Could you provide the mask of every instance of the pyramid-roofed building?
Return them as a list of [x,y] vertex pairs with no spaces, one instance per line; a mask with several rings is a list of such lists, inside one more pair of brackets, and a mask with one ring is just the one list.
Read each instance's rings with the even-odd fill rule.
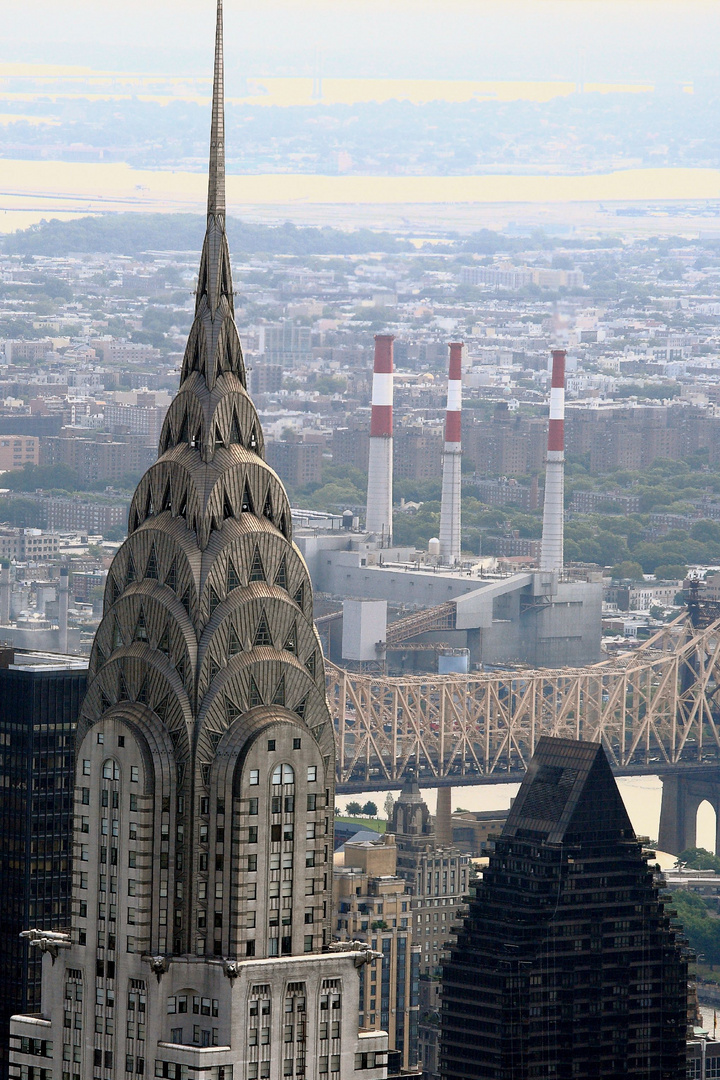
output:
[[632,827],[601,744],[542,737],[523,781],[443,975],[441,1074],[445,1080],[528,1080],[532,1077],[633,1078],[669,1080],[684,1076],[687,1005],[687,962],[682,943],[658,894],[659,888]]

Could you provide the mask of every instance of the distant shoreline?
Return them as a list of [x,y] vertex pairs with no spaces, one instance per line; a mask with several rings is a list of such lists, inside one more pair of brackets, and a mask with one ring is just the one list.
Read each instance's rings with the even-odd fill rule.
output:
[[[675,231],[720,231],[720,169],[624,169],[604,174],[576,176],[453,176],[431,177],[338,176],[302,174],[228,175],[228,213],[259,221],[292,220],[297,223],[362,224],[389,228],[409,218],[412,223],[436,222],[437,226],[465,232],[481,227],[499,227],[522,218],[539,224],[565,221],[569,231],[587,227],[616,232],[667,232],[670,213]],[[96,213],[137,211],[146,212],[197,212],[203,210],[207,184],[202,174],[179,171],[135,170],[124,164],[80,163],[3,159],[0,193],[0,232],[10,232],[53,217],[70,218]]]

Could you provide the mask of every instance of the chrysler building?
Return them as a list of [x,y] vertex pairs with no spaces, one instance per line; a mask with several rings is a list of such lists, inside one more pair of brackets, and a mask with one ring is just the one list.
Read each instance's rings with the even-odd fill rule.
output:
[[222,0],[218,0],[207,218],[193,322],[183,360],[180,385],[162,429],[158,459],[141,480],[130,507],[128,536],[112,563],[77,729],[72,924],[69,935],[30,930],[27,935],[43,953],[42,1012],[12,1019],[11,1075],[22,1080],[124,1080],[144,1075],[180,1080],[280,1080],[285,1077],[379,1080],[387,1075],[387,1035],[358,1031],[358,970],[369,956],[360,946],[333,952],[330,945],[335,757],[333,727],[326,700],[323,656],[314,623],[309,573],[293,541],[290,508],[283,485],[264,459],[263,432],[250,397],[234,313],[232,276],[226,235]]

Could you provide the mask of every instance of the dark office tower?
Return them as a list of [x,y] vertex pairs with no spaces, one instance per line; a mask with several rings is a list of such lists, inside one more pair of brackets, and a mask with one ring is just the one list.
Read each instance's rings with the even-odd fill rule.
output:
[[[225,221],[222,1],[218,0],[207,225],[200,263],[195,316],[184,355],[179,388],[162,428],[158,459],[140,481],[129,510],[129,534],[109,569],[102,618],[92,648],[76,743],[74,865],[70,940],[39,934],[38,945],[59,955],[43,964],[42,1027],[29,1015],[13,1021],[11,1063],[19,1080],[31,1065],[42,1080],[116,1080],[127,1075],[216,1080],[321,1076],[339,1080],[364,1060],[370,1080],[386,1075],[387,1034],[358,1032],[358,970],[369,951],[325,952],[330,930],[335,753],[309,574],[293,539],[288,497],[266,460],[259,418],[249,395],[237,327]],[[52,1064],[40,1059],[51,1042]]]
[[542,737],[459,937],[443,976],[441,1075],[447,1080],[525,1080],[529,1078],[636,1078],[646,1080],[677,1080],[685,1075],[687,964],[629,820],[601,745]]
[[86,661],[29,653],[14,655],[12,649],[0,649],[0,1078],[8,1076],[9,1018],[21,1010],[35,1011],[40,1001],[41,957],[20,938],[20,932],[39,923],[51,930],[63,930],[70,924],[71,852],[74,774],[74,736],[76,721],[86,684]]

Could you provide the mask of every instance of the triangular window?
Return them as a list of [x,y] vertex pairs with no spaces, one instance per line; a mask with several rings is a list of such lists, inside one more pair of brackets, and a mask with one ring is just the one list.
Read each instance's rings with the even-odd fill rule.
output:
[[153,542],[150,552],[145,573],[145,577],[151,579],[159,579],[158,567],[158,563],[155,545]]
[[314,679],[316,675],[316,655],[314,650],[307,659],[305,665],[308,671]]
[[228,655],[233,656],[239,654],[242,650],[241,643],[233,626],[231,624],[229,634]]
[[257,707],[263,704],[262,698],[254,678],[250,675],[249,696],[249,707],[252,708]]
[[225,711],[228,724],[232,723],[237,718],[242,715],[241,710],[232,702],[230,698],[226,697],[225,700]]
[[240,587],[241,582],[234,565],[233,561],[229,559],[227,570],[227,583],[226,587],[228,593],[234,589]]
[[223,519],[229,519],[235,517],[234,512],[227,490],[223,494]]
[[159,703],[155,705],[153,710],[158,717],[162,722],[166,722],[169,703],[169,695],[166,695]]
[[307,695],[295,706],[295,710],[294,710],[299,717],[304,721],[307,707],[308,697]]
[[229,334],[226,340],[226,346],[225,353],[227,370],[232,371],[234,362],[233,349],[233,343]]
[[96,644],[96,669],[98,669],[105,663],[106,659],[105,653],[102,649],[99,644]]
[[130,696],[123,672],[120,669],[119,673],[118,684],[118,701],[122,701],[129,700]]
[[145,517],[147,518],[154,515],[154,507],[151,489],[148,489],[145,512]]
[[186,611],[187,614],[190,615],[190,588],[188,587],[182,597],[181,602]]
[[121,594],[121,590],[113,574],[110,577],[110,594],[111,604],[115,603]]
[[263,512],[263,516],[272,522],[274,520],[273,513],[273,509],[271,497],[270,493],[270,489],[268,488],[264,504]]
[[193,447],[199,447],[201,444],[202,438],[202,425],[200,424],[197,428],[195,433],[191,440],[190,445]]
[[294,655],[297,655],[297,628],[295,623],[293,622],[291,629],[288,635],[283,648]]
[[132,552],[129,552],[126,573],[126,586],[135,581],[137,576],[134,560]]
[[209,676],[211,681],[221,670],[220,666],[215,659],[211,656],[209,663]]
[[211,617],[212,615],[221,602],[219,597],[216,592],[212,585],[209,590],[209,613]]
[[217,732],[213,731],[208,731],[208,735],[211,743],[212,748],[214,752],[216,751],[220,741],[222,737],[222,733]]
[[139,526],[139,516],[136,508],[135,509],[130,520],[130,532],[134,532]]
[[282,675],[274,692],[271,704],[283,706],[285,705],[285,679]]
[[241,511],[244,513],[254,513],[253,501],[252,498],[247,481],[246,480],[244,487],[241,506]]
[[281,515],[279,525],[279,529],[283,535],[287,538],[288,534],[287,527],[287,520],[284,511]]
[[133,637],[133,641],[147,642],[149,640],[147,630],[144,612],[141,606]]
[[265,581],[266,579],[264,568],[258,547],[256,545],[254,553],[249,576],[249,582],[260,581]]
[[112,645],[113,650],[121,648],[124,644],[118,620],[116,618],[114,622],[114,627]]
[[287,569],[285,556],[283,557],[278,568],[275,579],[275,585],[287,591]]
[[216,449],[223,446],[224,444],[223,436],[222,435],[219,424],[216,423],[215,428],[215,437],[214,441]]
[[188,442],[188,425],[187,412],[184,412],[182,421],[177,439],[178,444]]
[[194,348],[194,357],[193,366],[195,370],[201,371],[201,345],[199,335],[196,338]]
[[171,510],[172,504],[170,479],[168,479],[162,499],[160,507],[160,512]]
[[253,643],[253,647],[272,647],[273,643],[265,613],[263,612],[260,618],[255,635]]
[[298,606],[302,609],[304,609],[305,595],[305,590],[304,585],[302,582],[299,587],[294,596],[294,600]]
[[239,424],[235,410],[233,408],[232,419],[230,430],[230,438],[229,440],[231,444],[242,444],[242,439]]
[[186,677],[187,666],[185,656],[181,656],[176,665],[176,670],[184,684]]
[[111,703],[109,699],[103,690],[100,691],[100,697],[101,711],[104,712],[111,708]]
[[251,428],[250,436],[249,441],[249,448],[253,451],[257,451],[259,445],[256,428],[254,423]]
[[169,656],[170,650],[169,629],[167,624],[156,646],[157,650]]
[[187,508],[188,500],[187,489],[182,494],[178,511],[178,516],[182,517],[186,517],[187,513]]
[[147,704],[149,703],[148,676],[146,675],[137,694],[135,699],[138,703]]
[[177,563],[175,558],[173,560],[165,580],[165,585],[174,591],[177,589]]

